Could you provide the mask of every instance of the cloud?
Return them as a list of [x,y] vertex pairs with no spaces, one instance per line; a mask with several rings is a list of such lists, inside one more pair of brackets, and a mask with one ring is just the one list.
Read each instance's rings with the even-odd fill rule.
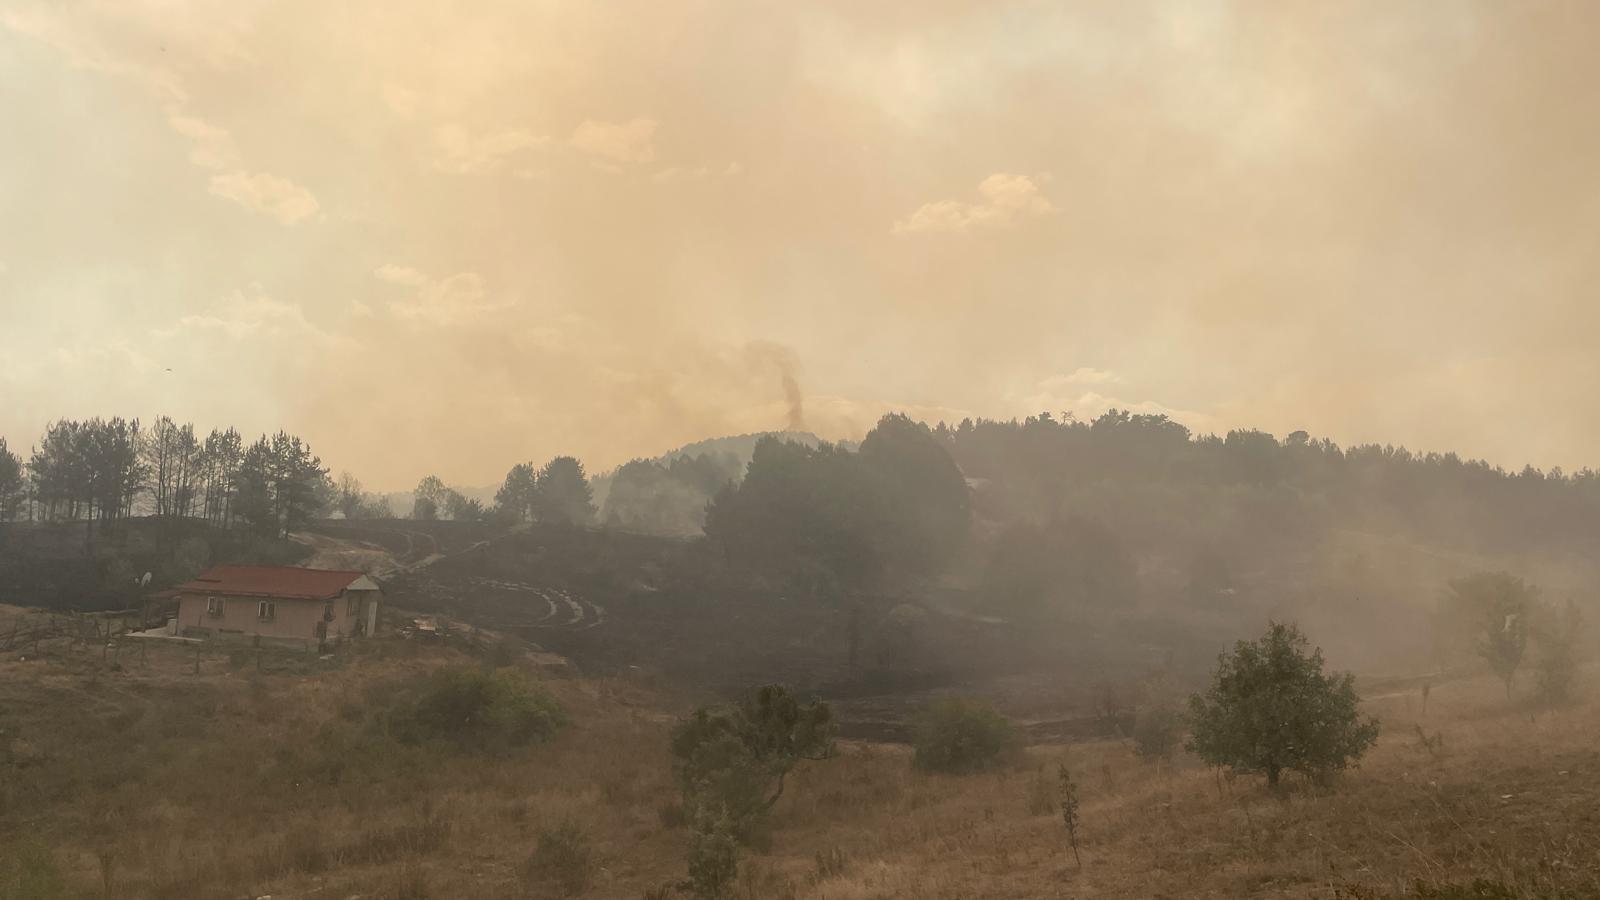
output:
[[465,324],[489,314],[516,305],[514,300],[489,300],[483,277],[474,272],[462,272],[440,279],[434,279],[411,267],[389,264],[378,268],[374,274],[380,280],[390,284],[412,288],[416,293],[407,299],[390,301],[388,308],[393,315],[411,323],[444,326]]
[[385,83],[380,92],[386,105],[397,114],[403,117],[409,118],[416,115],[421,97],[418,92],[394,83]]
[[446,124],[435,130],[436,157],[433,165],[440,170],[457,174],[488,174],[498,172],[507,161],[518,153],[545,145],[549,141],[548,137],[536,135],[524,128],[509,129],[474,135],[460,125]]
[[171,338],[185,332],[218,334],[234,340],[252,338],[289,336],[312,339],[321,343],[335,343],[337,339],[312,323],[299,305],[273,298],[259,285],[251,285],[248,289],[234,291],[225,301],[206,313],[181,316],[174,325],[153,332],[159,338]]
[[1080,367],[1070,374],[1053,376],[1042,380],[1040,384],[1040,388],[1053,388],[1071,385],[1099,385],[1121,383],[1126,380],[1113,371],[1088,367]]
[[735,161],[719,169],[706,165],[692,167],[686,166],[668,166],[660,168],[649,177],[657,183],[668,183],[686,181],[700,181],[714,177],[735,177],[743,173],[743,167]]
[[178,133],[191,141],[190,161],[201,167],[211,169],[226,169],[238,166],[239,155],[228,130],[214,125],[174,107],[168,114],[168,124]]
[[654,137],[658,124],[653,118],[637,117],[627,122],[610,122],[586,120],[577,127],[569,141],[570,146],[581,151],[597,155],[617,163],[648,163],[655,159]]
[[997,173],[984,178],[977,189],[984,199],[976,203],[954,200],[945,200],[926,203],[906,218],[895,222],[892,229],[895,234],[934,232],[960,233],[976,229],[1008,227],[1022,219],[1043,216],[1054,212],[1057,208],[1041,192],[1034,179],[1024,175]]
[[123,337],[101,341],[56,348],[55,357],[58,362],[71,368],[108,364],[138,373],[149,372],[155,368],[154,360],[142,351],[134,347]]
[[[28,10],[0,12],[0,26],[34,38],[62,52],[72,66],[128,80],[160,100],[168,126],[190,143],[189,160],[201,168],[224,172],[209,178],[210,193],[290,225],[316,214],[319,203],[308,190],[280,176],[245,171],[231,133],[191,110],[193,102],[183,74],[196,69],[219,71],[254,60],[242,42],[249,27],[226,4],[206,11],[189,10],[177,17],[156,6],[111,4],[94,15],[79,15],[45,6]],[[152,42],[161,48],[157,55],[147,52]]]
[[703,180],[711,174],[709,167],[703,166],[692,168],[670,166],[661,169],[651,175],[651,179],[657,182],[663,183],[688,180]]
[[428,277],[423,273],[413,268],[392,264],[386,264],[376,269],[374,275],[380,280],[392,284],[420,287],[428,282]]
[[319,210],[319,202],[309,190],[287,179],[267,173],[247,173],[242,171],[215,175],[210,179],[210,194],[233,201],[251,211],[276,218],[280,222],[287,225],[294,224],[315,215]]

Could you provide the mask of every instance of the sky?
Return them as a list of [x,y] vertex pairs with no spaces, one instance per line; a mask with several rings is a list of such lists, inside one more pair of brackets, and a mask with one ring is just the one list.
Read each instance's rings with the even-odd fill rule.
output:
[[1039,2],[903,0],[396,3],[0,0],[0,435],[24,449],[57,417],[158,415],[256,433],[284,428],[307,438],[326,463],[381,489],[404,489],[430,471],[457,485],[495,484],[513,463],[574,453],[594,472],[697,439],[801,424],[826,438],[858,439],[889,409],[930,420],[1131,410],[1165,413],[1203,433],[1244,427],[1460,452],[1510,466],[1600,466],[1600,302],[1599,56],[1592,52],[1600,5],[1586,2]]

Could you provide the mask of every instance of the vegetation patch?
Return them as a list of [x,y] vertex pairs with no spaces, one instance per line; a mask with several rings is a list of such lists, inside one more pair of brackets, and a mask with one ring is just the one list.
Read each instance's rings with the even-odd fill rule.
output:
[[994,768],[1013,759],[1020,748],[1020,738],[1014,726],[987,701],[971,698],[950,697],[936,701],[920,714],[914,724],[914,765],[927,771],[962,774]]
[[459,751],[471,753],[501,752],[550,739],[568,721],[565,712],[547,690],[517,669],[508,667],[495,669],[447,668],[438,670],[396,702],[383,721],[389,734],[404,744],[440,742],[454,745]]

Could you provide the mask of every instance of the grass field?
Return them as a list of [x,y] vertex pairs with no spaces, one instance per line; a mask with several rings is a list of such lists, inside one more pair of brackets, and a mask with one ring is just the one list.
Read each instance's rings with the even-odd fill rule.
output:
[[[545,834],[574,825],[587,856],[581,896],[636,900],[683,877],[688,833],[681,824],[667,743],[672,723],[691,704],[638,681],[538,675],[569,712],[573,723],[550,743],[505,755],[469,756],[434,748],[396,748],[363,740],[354,724],[416,674],[444,665],[484,665],[460,651],[386,637],[329,662],[291,654],[257,660],[248,653],[207,655],[195,676],[193,650],[163,646],[121,651],[114,667],[94,648],[49,647],[39,660],[0,659],[0,884],[26,897],[504,898],[557,896],[550,885],[524,875],[529,856]],[[1489,679],[1434,684],[1425,717],[1415,690],[1392,692],[1367,704],[1385,722],[1382,738],[1362,766],[1326,789],[1298,783],[1276,796],[1252,778],[1225,779],[1187,757],[1159,767],[1139,761],[1123,741],[1101,741],[1029,747],[1019,764],[996,773],[962,777],[915,773],[904,746],[850,742],[832,760],[802,764],[775,809],[769,846],[745,851],[736,896],[744,898],[1080,898],[1405,896],[1408,891],[1485,879],[1511,892],[1445,896],[1600,896],[1600,708],[1590,701],[1532,715]],[[1066,762],[1083,798],[1082,866],[1075,864],[1055,806],[1055,767]],[[1443,746],[1425,749],[1417,726]]]

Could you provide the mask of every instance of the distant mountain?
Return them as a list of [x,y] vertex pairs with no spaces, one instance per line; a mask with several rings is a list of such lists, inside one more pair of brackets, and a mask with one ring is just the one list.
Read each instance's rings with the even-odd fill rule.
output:
[[[769,431],[707,439],[689,444],[663,454],[656,460],[665,462],[675,458],[696,456],[706,454],[732,454],[747,465],[753,453],[754,446],[762,439],[771,436],[787,441],[813,447],[825,442],[820,437],[808,431]],[[854,444],[844,441],[844,446],[853,449]]]

